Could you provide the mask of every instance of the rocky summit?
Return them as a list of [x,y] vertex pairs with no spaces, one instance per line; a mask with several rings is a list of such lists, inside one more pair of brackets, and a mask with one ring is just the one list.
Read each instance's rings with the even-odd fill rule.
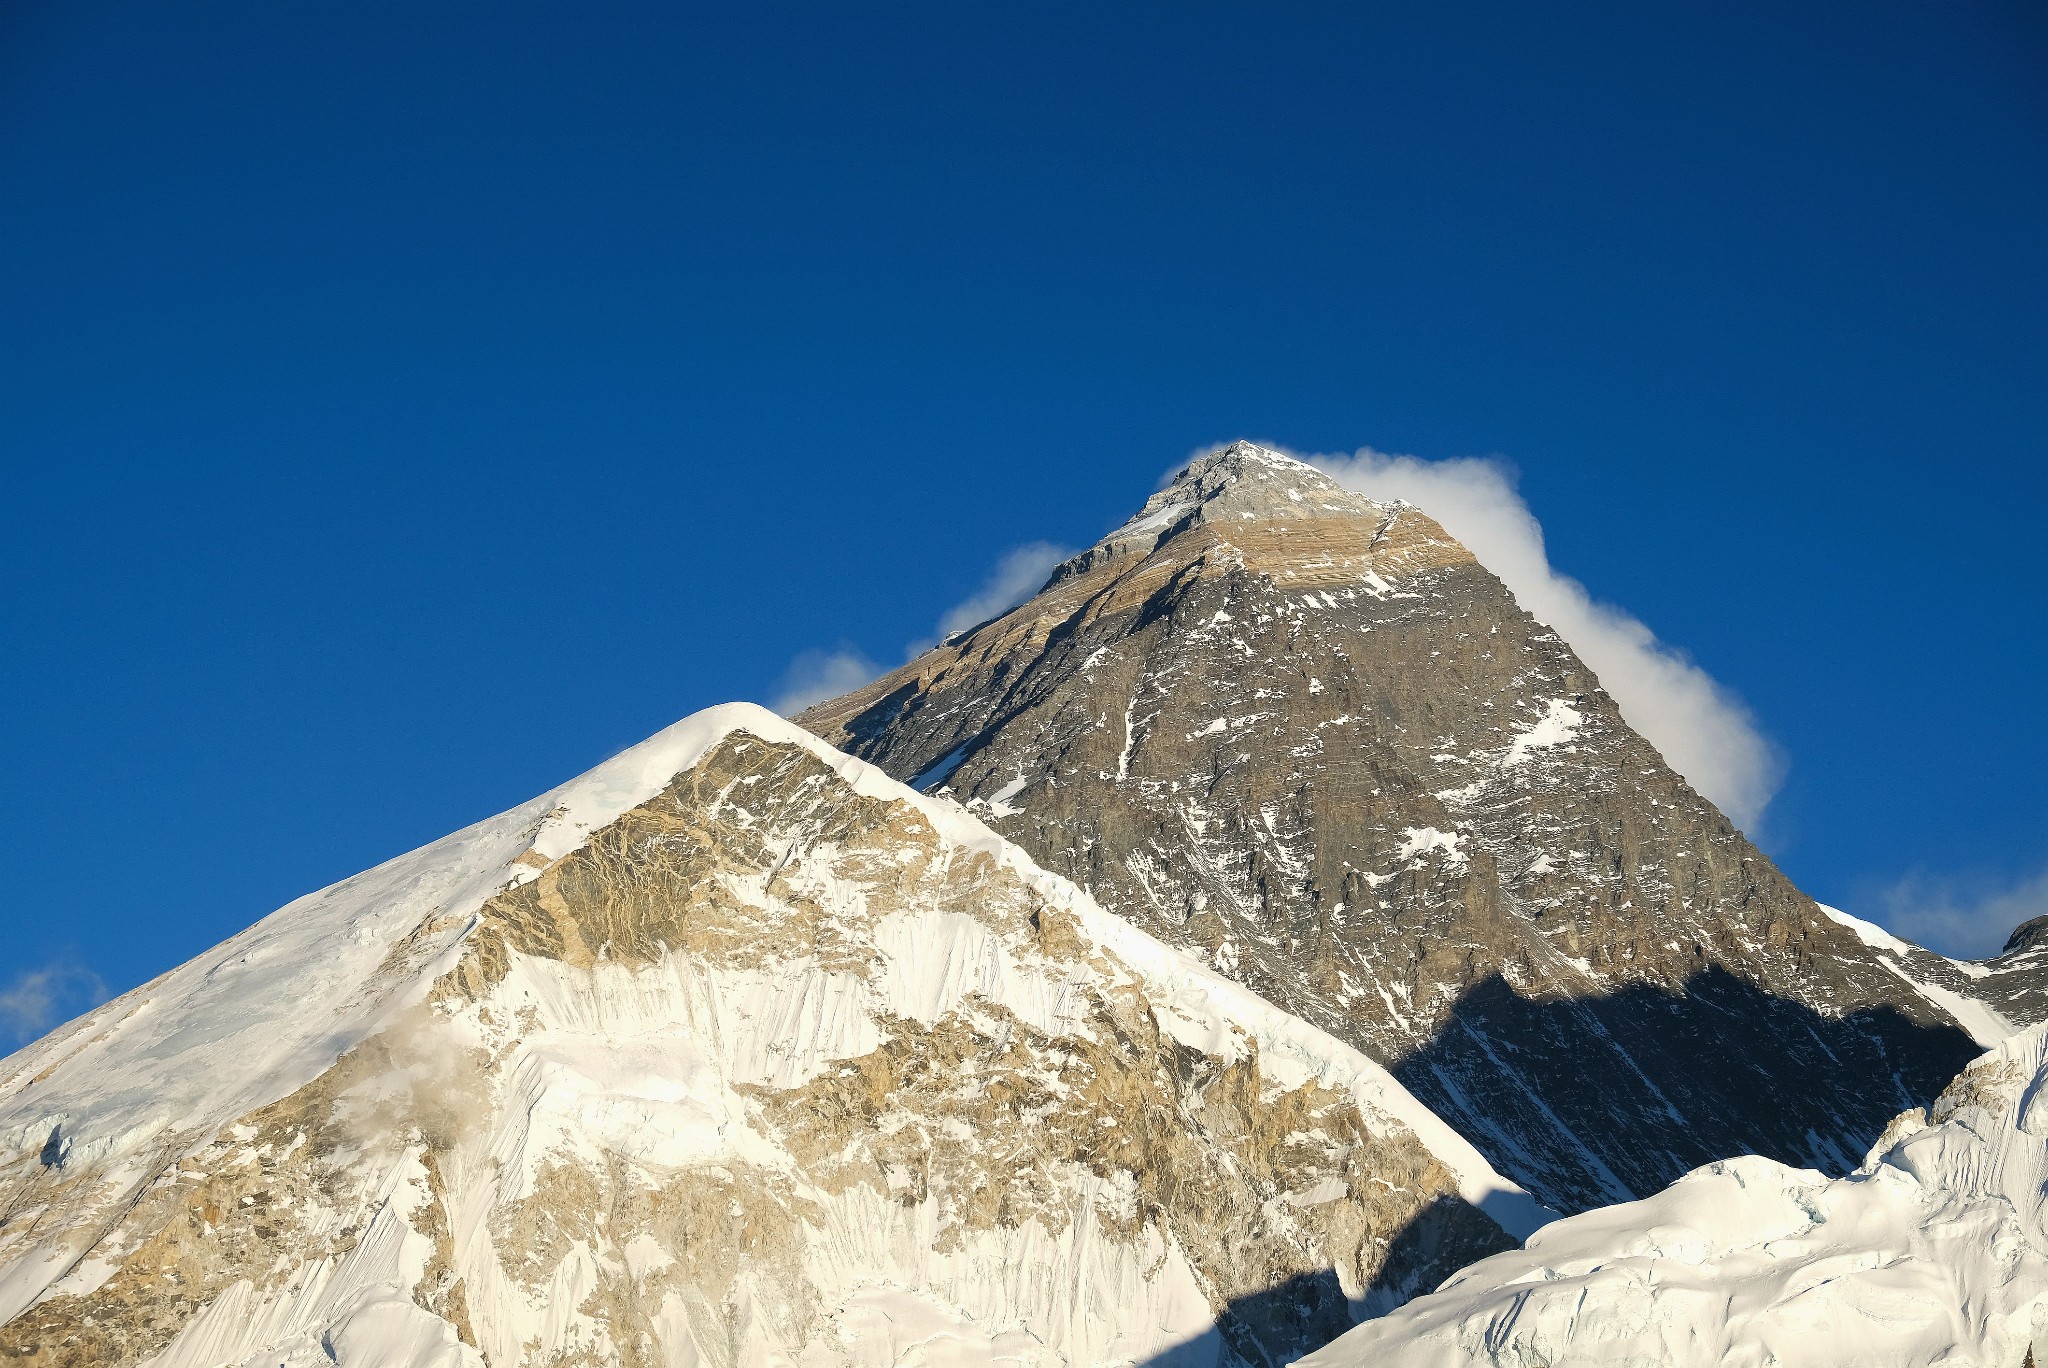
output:
[[803,713],[804,726],[915,787],[950,797],[1116,912],[1374,1057],[1519,1183],[1559,1210],[1576,1211],[1653,1192],[1697,1165],[1747,1152],[1839,1174],[1853,1168],[1895,1112],[1928,1103],[1979,1047],[1944,1001],[1804,895],[1636,732],[1575,653],[1420,508],[1350,494],[1311,466],[1245,442],[1195,460],[1131,519],[1056,570],[1039,594],[864,688]]
[[51,1368],[484,1368],[739,1368],[752,1365],[1268,1365],[1292,1359],[1529,1232],[1543,1213],[1377,1065],[1106,912],[952,805],[920,796],[761,709],[736,704],[695,716],[531,803],[286,907],[233,940],[11,1057],[0,1085],[0,1361]]

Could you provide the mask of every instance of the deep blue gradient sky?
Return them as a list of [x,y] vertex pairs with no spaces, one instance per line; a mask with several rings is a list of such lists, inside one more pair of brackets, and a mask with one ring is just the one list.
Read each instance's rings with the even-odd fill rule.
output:
[[2048,347],[2048,13],[2038,5],[726,6],[46,3],[0,8],[0,753],[12,854],[0,989],[53,964],[122,991],[298,895],[537,793],[699,706],[770,695],[793,654],[846,641],[890,662],[1021,541],[1092,541],[1194,448],[1242,435],[1312,450],[1500,455],[1516,464],[1559,567],[1635,613],[1747,699],[1791,762],[1764,843],[1809,892],[1872,909],[1901,877],[1995,889],[2048,863],[2042,708]]

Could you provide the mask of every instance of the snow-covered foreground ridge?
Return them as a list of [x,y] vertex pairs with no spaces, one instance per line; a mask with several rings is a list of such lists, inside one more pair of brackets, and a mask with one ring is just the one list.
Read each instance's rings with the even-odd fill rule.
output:
[[1805,1368],[2011,1368],[2048,1358],[2048,1026],[2037,1026],[2001,1042],[1958,1077],[1930,1110],[1901,1114],[1856,1173],[1837,1180],[1751,1156],[1704,1166],[1655,1197],[1562,1220],[1537,1233],[1525,1248],[1476,1263],[1442,1287],[1302,1360],[1302,1368],[1600,1365],[1604,1368],[1682,1368],[1686,1365]]
[[[27,1363],[470,1365],[917,1362],[1111,1363],[1174,1352],[1183,1363],[1227,1362],[1230,1348],[1320,1342],[1358,1311],[1383,1309],[1503,1238],[1467,1201],[1521,1236],[1545,1215],[1377,1065],[1109,914],[947,801],[922,796],[760,708],[735,704],[702,712],[530,803],[290,905],[224,945],[59,1031],[0,1065],[0,1351]],[[1247,1296],[1288,1277],[1328,1282],[1320,1329],[1299,1323],[1315,1298],[1262,1314]]]

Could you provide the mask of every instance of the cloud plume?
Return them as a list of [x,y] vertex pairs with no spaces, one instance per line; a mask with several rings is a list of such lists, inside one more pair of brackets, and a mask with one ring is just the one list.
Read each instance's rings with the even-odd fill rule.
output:
[[800,653],[793,659],[780,680],[771,707],[779,714],[792,717],[814,704],[858,688],[878,676],[882,671],[857,648],[843,642],[838,648],[830,650],[813,648]]
[[1541,525],[1516,490],[1512,469],[1488,459],[1425,460],[1365,449],[1354,454],[1304,457],[1346,488],[1381,501],[1406,500],[1436,519],[1508,587],[1523,608],[1555,630],[1594,671],[1629,723],[1659,750],[1667,762],[1740,827],[1753,831],[1783,775],[1782,760],[1740,699],[1624,609],[1594,599],[1581,583],[1555,570],[1548,562]]
[[1056,567],[1074,553],[1071,548],[1044,541],[1034,541],[1017,547],[1006,553],[976,592],[946,612],[939,621],[939,631],[942,638],[978,625],[1027,600],[1041,587]]

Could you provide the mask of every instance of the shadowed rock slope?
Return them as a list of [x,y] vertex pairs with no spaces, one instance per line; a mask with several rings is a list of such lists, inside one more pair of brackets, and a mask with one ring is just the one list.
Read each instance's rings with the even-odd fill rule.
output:
[[0,1071],[0,1360],[32,1366],[436,1368],[797,1364],[1270,1364],[1288,1360],[1512,1242],[1476,1201],[1526,1231],[1534,1208],[1375,1064],[1116,919],[950,805],[923,798],[763,710],[737,705],[694,717],[533,803],[290,906],[231,942],[17,1054]]
[[1309,466],[1243,442],[1196,461],[1127,523],[1061,567],[1031,601],[798,720],[827,740],[928,791],[947,793],[1104,904],[1383,1061],[1516,1181],[1568,1211],[1649,1193],[1706,1160],[1750,1151],[1839,1171],[1851,1167],[1894,1112],[1931,1099],[1975,1049],[1948,1013],[1884,966],[1856,933],[1826,916],[1630,728],[1586,666],[1422,510],[1351,495]]

